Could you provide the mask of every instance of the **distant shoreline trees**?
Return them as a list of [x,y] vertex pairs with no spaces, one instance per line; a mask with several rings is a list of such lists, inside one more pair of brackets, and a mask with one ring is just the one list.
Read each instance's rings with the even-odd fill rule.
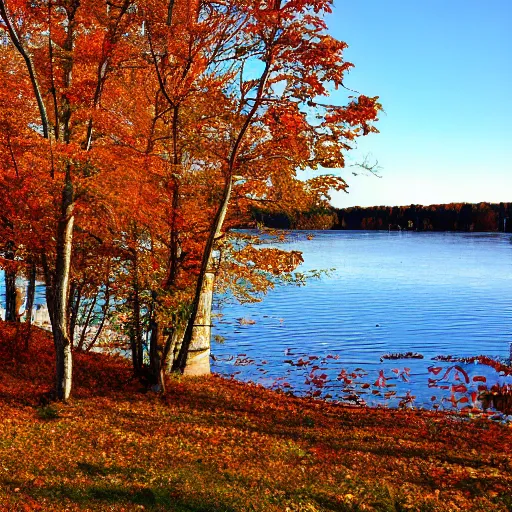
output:
[[423,205],[356,207],[339,209],[335,208],[326,208],[306,211],[271,213],[261,210],[254,210],[254,218],[256,222],[268,227],[286,229],[374,230],[450,231],[477,232],[512,232],[512,203],[490,203],[482,202],[473,204],[469,203],[454,203],[424,206]]

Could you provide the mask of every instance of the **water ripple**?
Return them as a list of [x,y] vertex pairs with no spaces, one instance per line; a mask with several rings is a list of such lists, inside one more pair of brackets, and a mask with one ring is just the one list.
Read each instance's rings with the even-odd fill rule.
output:
[[[283,361],[316,355],[326,359],[322,367],[328,375],[324,388],[335,389],[338,394],[343,393],[336,375],[344,369],[352,371],[358,366],[369,373],[368,378],[377,379],[381,370],[386,374],[400,367],[409,369],[411,376],[401,375],[396,385],[398,391],[415,395],[417,404],[430,407],[432,391],[426,386],[433,357],[444,353],[464,357],[482,354],[507,358],[512,337],[511,321],[512,305],[508,295],[512,284],[512,245],[508,234],[425,233],[350,232],[320,232],[309,242],[301,232],[287,248],[303,251],[305,262],[300,270],[336,267],[330,275],[308,283],[306,287],[285,286],[271,291],[260,304],[223,306],[222,320],[215,325],[214,333],[225,337],[225,344],[213,346],[214,370],[227,375],[235,374],[239,378],[276,386],[276,379],[285,379],[296,392],[311,392],[311,386],[305,383],[304,368]],[[418,360],[380,361],[382,354],[408,351],[421,353],[425,358]],[[238,366],[222,361],[241,352],[254,359],[254,365]],[[242,317],[254,319],[255,325],[240,326],[236,319]],[[492,382],[502,382],[502,378],[480,368]],[[379,402],[380,397],[372,393],[370,403]]]

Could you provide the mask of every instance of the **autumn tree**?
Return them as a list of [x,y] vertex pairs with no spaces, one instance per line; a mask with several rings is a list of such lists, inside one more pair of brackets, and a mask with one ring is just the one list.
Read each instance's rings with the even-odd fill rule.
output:
[[[329,175],[302,182],[298,172],[304,169],[340,168],[356,137],[376,131],[372,124],[380,107],[376,99],[363,96],[349,98],[345,106],[325,102],[331,87],[343,87],[343,76],[352,65],[343,60],[344,44],[329,36],[323,17],[331,8],[328,0],[288,1],[196,2],[125,1],[104,4],[98,0],[63,0],[30,4],[0,0],[1,25],[4,35],[1,75],[9,86],[0,97],[6,106],[21,99],[11,91],[25,91],[14,123],[6,114],[2,143],[5,170],[2,179],[10,198],[3,223],[5,257],[14,246],[21,261],[37,261],[43,270],[56,353],[56,395],[66,400],[71,392],[72,340],[82,297],[91,301],[90,312],[95,308],[94,293],[106,293],[115,278],[116,301],[124,305],[135,370],[143,369],[143,335],[150,336],[150,367],[156,384],[163,386],[162,369],[168,367],[190,374],[209,373],[210,309],[217,271],[236,271],[263,289],[270,276],[294,269],[301,256],[255,247],[247,241],[240,246],[229,241],[225,234],[258,205],[292,211],[323,207],[331,190],[347,187],[343,179]],[[77,343],[82,349],[86,343],[81,335]],[[22,213],[18,204],[29,206]]]
[[[316,98],[327,94],[329,85],[342,86],[343,74],[351,65],[343,61],[342,54],[345,45],[326,35],[322,15],[329,10],[329,2],[294,3],[269,5],[250,2],[232,4],[202,3],[198,12],[194,4],[148,2],[138,6],[144,41],[144,53],[152,70],[152,76],[144,66],[132,73],[133,87],[143,82],[147,92],[138,109],[149,112],[146,148],[138,148],[146,157],[144,172],[160,177],[167,207],[153,209],[155,219],[165,217],[164,230],[138,221],[134,229],[148,239],[141,245],[135,240],[136,254],[142,254],[149,245],[153,253],[154,273],[160,272],[160,284],[153,281],[151,292],[150,353],[153,373],[157,375],[176,346],[183,319],[187,318],[184,341],[172,367],[187,373],[199,374],[209,372],[210,313],[216,266],[213,256],[220,251],[224,228],[231,222],[230,214],[243,215],[258,203],[293,209],[314,207],[324,203],[330,188],[344,189],[347,183],[334,176],[319,177],[304,183],[296,177],[299,169],[343,166],[343,153],[355,138],[375,130],[371,125],[379,108],[375,98],[359,97],[343,107],[316,102]],[[273,251],[270,263],[271,273],[292,269],[279,253]],[[136,338],[140,339],[140,306],[133,310]],[[133,304],[138,304],[141,290],[140,278],[135,278]],[[197,274],[192,295],[187,294],[191,275]],[[201,201],[197,196],[197,185],[202,182],[206,185]],[[255,257],[246,263],[252,265],[265,258]],[[311,120],[310,108],[317,111],[316,120]],[[195,183],[196,187],[186,189],[186,183]],[[186,312],[178,317],[172,311]]]
[[24,114],[24,104],[20,96],[30,96],[31,92],[26,82],[19,77],[20,61],[12,59],[5,40],[0,43],[0,78],[4,84],[8,80],[19,93],[18,97],[10,98],[5,95],[0,95],[0,195],[3,199],[2,210],[0,214],[0,268],[4,269],[5,281],[5,288],[6,320],[11,321],[17,320],[16,296],[16,276],[23,268],[22,253],[23,249],[20,245],[20,234],[26,226],[27,217],[22,213],[22,206],[27,198],[26,192],[28,183],[21,167],[20,154],[26,148],[27,142],[30,138],[30,130],[27,125],[27,118]]
[[112,4],[95,1],[68,0],[30,4],[0,0],[1,28],[8,41],[3,49],[17,65],[3,93],[16,97],[15,79],[30,86],[31,92],[23,105],[24,127],[31,145],[25,156],[24,173],[36,176],[40,186],[32,188],[32,193],[39,194],[43,203],[45,225],[39,225],[40,257],[45,278],[47,302],[51,321],[56,354],[56,397],[67,400],[71,391],[72,362],[68,304],[75,220],[87,198],[90,182],[95,180],[115,153],[109,155],[109,148],[114,148],[113,141],[123,140],[126,118],[115,109],[115,92],[107,98],[106,87],[110,77],[130,52],[132,38],[137,36],[139,28],[130,25],[133,7],[130,1]]
[[[344,166],[344,155],[356,138],[376,130],[373,125],[380,107],[376,99],[360,95],[343,106],[325,103],[321,98],[328,95],[329,87],[343,87],[343,76],[352,65],[342,60],[345,44],[327,35],[323,15],[330,10],[330,2],[319,1],[275,3],[248,2],[236,6],[238,29],[234,41],[220,42],[217,57],[211,68],[224,77],[220,91],[209,108],[215,116],[214,130],[206,124],[201,133],[203,143],[209,150],[209,158],[216,163],[219,197],[202,251],[201,263],[189,320],[180,352],[174,367],[186,373],[196,374],[209,373],[209,309],[214,285],[213,256],[223,235],[223,229],[235,196],[249,205],[259,200],[297,204],[305,198],[303,185],[298,183],[297,173],[300,169],[339,168]],[[311,181],[310,188],[320,191],[320,197],[330,188],[344,189],[346,184],[342,179],[331,175]],[[315,110],[314,120],[310,110]]]

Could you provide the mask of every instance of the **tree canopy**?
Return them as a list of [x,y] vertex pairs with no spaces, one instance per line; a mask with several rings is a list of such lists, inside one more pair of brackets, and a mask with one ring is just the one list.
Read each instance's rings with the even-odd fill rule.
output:
[[348,184],[336,174],[328,173],[309,180],[300,180],[300,170],[340,169],[357,138],[377,131],[374,125],[381,107],[376,97],[347,94],[346,104],[328,103],[329,91],[344,87],[343,78],[353,65],[343,59],[345,44],[329,35],[324,17],[331,10],[328,0],[161,1],[56,0],[33,3],[0,0],[0,77],[4,86],[0,94],[0,187],[3,195],[0,222],[0,263],[8,277],[35,269],[44,280],[56,354],[56,398],[67,399],[71,392],[73,346],[82,349],[92,346],[76,328],[101,310],[100,328],[108,317],[129,341],[135,371],[144,372],[144,347],[148,349],[150,378],[157,389],[163,385],[162,373],[167,370],[195,373],[208,373],[211,295],[216,282],[245,284],[258,293],[273,285],[275,275],[291,272],[301,260],[300,255],[264,249],[245,236],[236,243],[232,228],[246,223],[254,207],[263,204],[268,211],[300,212],[327,206],[331,189],[344,190]]

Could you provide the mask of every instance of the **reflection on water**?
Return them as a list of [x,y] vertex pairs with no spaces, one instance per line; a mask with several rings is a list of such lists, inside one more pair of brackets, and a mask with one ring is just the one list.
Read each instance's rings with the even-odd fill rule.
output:
[[[491,366],[476,361],[458,363],[432,360],[437,356],[452,356],[460,358],[482,355],[505,358],[509,356],[509,344],[512,340],[510,288],[512,283],[512,246],[509,234],[493,233],[489,234],[392,232],[317,232],[310,242],[306,233],[294,232],[289,248],[303,251],[305,261],[300,270],[336,268],[334,272],[303,287],[284,286],[270,292],[261,303],[242,305],[223,305],[213,333],[225,339],[224,344],[213,344],[213,371],[266,385],[329,398],[395,406],[411,404],[416,406],[441,408],[466,407],[476,402],[483,387],[511,382],[510,377],[501,375]],[[386,354],[403,354],[408,352],[420,354],[423,358],[382,358]]]

